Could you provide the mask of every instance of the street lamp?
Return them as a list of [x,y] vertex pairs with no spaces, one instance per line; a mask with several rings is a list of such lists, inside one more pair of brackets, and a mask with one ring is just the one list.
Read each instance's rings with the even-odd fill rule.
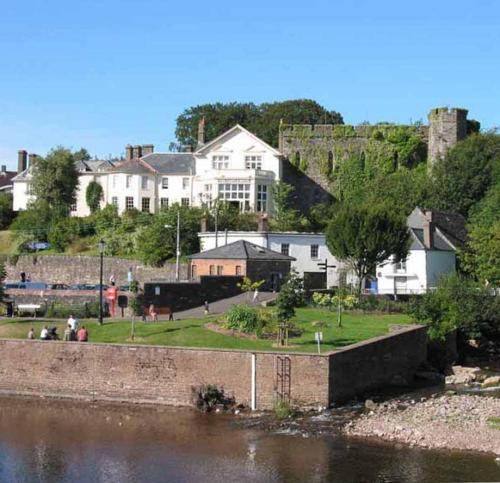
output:
[[103,325],[103,262],[105,246],[105,242],[101,239],[98,244],[99,251],[100,255],[100,275],[99,296],[99,325]]
[[[176,244],[176,273],[175,277],[177,282],[179,282],[180,274],[179,276],[180,264],[180,253],[181,255],[180,248],[180,211],[178,211],[177,214],[177,223]],[[165,228],[168,228],[166,229],[172,228],[172,226],[166,223]]]

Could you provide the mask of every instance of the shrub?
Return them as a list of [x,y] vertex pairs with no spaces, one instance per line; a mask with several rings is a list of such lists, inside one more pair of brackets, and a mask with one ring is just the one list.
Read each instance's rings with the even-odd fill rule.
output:
[[274,406],[274,413],[277,419],[283,420],[294,416],[295,412],[291,405],[289,401],[283,400],[277,400]]
[[[71,305],[70,304],[54,303],[48,306],[45,316],[48,318],[68,318],[71,314],[80,319],[85,318],[97,318],[99,315],[99,301],[81,304]],[[107,314],[107,304],[104,304],[104,310],[106,316]]]
[[251,333],[260,334],[262,329],[262,321],[257,310],[246,305],[233,305],[226,315],[226,320],[223,326],[229,329],[236,330],[246,333]]
[[234,405],[235,401],[234,398],[226,395],[223,389],[219,389],[216,385],[208,384],[193,388],[193,402],[198,409],[204,412],[208,412],[212,410],[217,406],[222,405],[225,409],[230,406]]

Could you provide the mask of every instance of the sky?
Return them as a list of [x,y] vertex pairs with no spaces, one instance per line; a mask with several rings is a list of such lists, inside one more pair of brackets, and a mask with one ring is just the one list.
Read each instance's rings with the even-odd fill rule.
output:
[[153,143],[156,151],[165,151],[175,138],[175,119],[186,107],[209,102],[251,101],[256,103],[297,98],[310,98],[342,114],[346,123],[390,121],[403,123],[424,120],[432,106],[468,107],[469,117],[479,120],[484,128],[500,126],[500,2],[496,0],[371,1],[317,0],[186,1],[158,0],[144,1],[122,0],[43,0],[3,1],[0,21],[0,162],[15,170],[19,148],[42,155],[58,144],[78,150],[82,146],[98,157],[122,154],[126,144]]

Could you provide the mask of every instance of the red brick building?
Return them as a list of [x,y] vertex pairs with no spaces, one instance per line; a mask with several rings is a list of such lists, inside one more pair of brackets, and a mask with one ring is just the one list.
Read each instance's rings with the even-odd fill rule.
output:
[[197,279],[202,276],[248,276],[252,281],[266,280],[263,289],[272,290],[278,290],[282,281],[290,272],[291,262],[296,259],[243,240],[239,240],[235,242],[190,256],[189,272],[192,279]]

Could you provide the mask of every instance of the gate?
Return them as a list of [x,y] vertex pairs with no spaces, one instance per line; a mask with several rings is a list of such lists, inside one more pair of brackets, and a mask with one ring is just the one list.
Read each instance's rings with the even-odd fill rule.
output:
[[275,387],[276,395],[278,400],[288,402],[290,401],[291,383],[291,361],[290,357],[286,356],[276,356],[276,383]]

